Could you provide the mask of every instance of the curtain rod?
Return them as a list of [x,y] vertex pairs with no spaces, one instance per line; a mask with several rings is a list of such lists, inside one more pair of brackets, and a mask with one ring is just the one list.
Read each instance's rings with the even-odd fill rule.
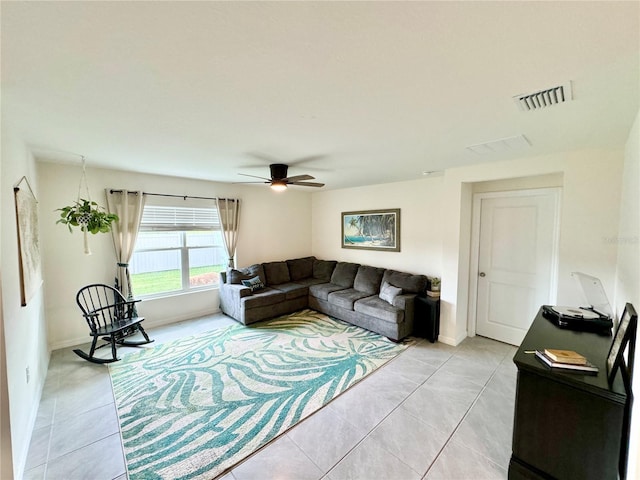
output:
[[[188,199],[186,198],[194,199],[217,200],[217,197],[209,197],[195,196],[181,195],[167,194],[155,193],[143,192],[142,191],[143,195],[156,196],[170,197]],[[122,190],[110,189],[110,193],[121,193],[124,191]],[[138,191],[127,191],[128,194],[138,195]],[[219,198],[222,200],[232,201],[236,201],[236,199],[229,199]]]

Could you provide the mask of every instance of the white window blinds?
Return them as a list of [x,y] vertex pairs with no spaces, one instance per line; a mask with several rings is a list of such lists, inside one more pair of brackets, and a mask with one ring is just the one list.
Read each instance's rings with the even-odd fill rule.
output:
[[165,206],[145,205],[140,226],[140,231],[183,231],[206,230],[220,230],[220,221],[216,207],[199,208],[189,207],[175,207]]

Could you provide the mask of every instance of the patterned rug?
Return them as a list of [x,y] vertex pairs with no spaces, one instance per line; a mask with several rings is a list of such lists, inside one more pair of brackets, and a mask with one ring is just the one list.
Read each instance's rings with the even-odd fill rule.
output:
[[119,362],[109,365],[130,479],[213,479],[317,410],[402,351],[405,347],[377,334],[309,310],[246,327],[240,324],[167,343],[125,356]]

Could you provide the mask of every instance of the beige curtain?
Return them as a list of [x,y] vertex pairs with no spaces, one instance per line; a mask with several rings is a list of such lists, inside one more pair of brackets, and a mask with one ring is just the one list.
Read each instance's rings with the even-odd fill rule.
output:
[[237,244],[239,223],[240,207],[240,199],[225,199],[217,198],[216,202],[223,235],[223,240],[228,257],[228,268],[234,268],[234,258]]
[[109,213],[114,213],[118,215],[119,221],[113,223],[112,234],[117,262],[116,276],[120,290],[124,297],[128,299],[133,298],[129,272],[129,262],[133,254],[142,216],[145,199],[142,191],[135,191],[107,189],[106,194]]

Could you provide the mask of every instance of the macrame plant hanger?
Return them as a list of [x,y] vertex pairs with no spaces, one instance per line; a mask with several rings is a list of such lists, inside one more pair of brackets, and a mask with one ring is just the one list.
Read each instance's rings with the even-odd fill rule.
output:
[[[120,220],[117,215],[108,212],[91,199],[87,180],[85,156],[79,155],[82,159],[82,173],[79,184],[77,198],[74,204],[65,206],[56,210],[61,212],[60,217],[56,223],[61,223],[67,226],[71,233],[74,227],[78,227],[83,231],[84,249],[84,254],[89,255],[92,253],[89,247],[88,234],[106,233],[111,231],[111,226],[112,222]],[[84,186],[87,198],[81,198],[81,194]]]
[[[83,232],[84,250],[84,254],[91,255],[92,253],[89,247],[88,236],[88,226],[90,218],[90,213],[85,213],[78,218],[78,224],[80,225]],[[91,205],[91,198],[88,186],[86,175],[86,161],[84,156],[81,156],[82,166],[82,173],[81,178],[79,184],[77,198],[77,203],[80,204],[81,200],[81,193],[83,182],[84,184],[88,200]]]

